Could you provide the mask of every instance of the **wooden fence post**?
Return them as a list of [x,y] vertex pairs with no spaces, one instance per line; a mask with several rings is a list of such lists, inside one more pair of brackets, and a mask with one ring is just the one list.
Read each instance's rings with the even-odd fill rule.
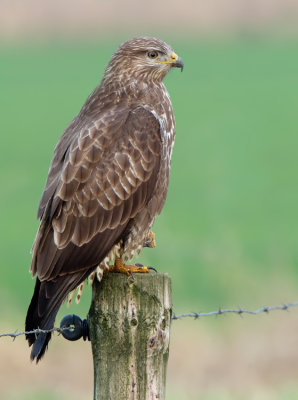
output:
[[171,281],[167,274],[154,273],[146,274],[134,274],[134,280],[122,274],[110,273],[105,275],[103,280],[99,284],[96,280],[93,285],[93,297],[88,319],[94,365],[94,400],[165,400],[166,371],[169,352],[169,342],[172,304],[171,297]]

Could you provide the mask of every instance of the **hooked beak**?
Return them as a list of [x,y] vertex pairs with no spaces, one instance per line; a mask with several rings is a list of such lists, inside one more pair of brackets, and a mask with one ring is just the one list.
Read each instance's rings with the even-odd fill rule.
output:
[[174,67],[176,67],[181,69],[181,73],[183,71],[184,65],[182,60],[179,56],[176,61],[171,65]]
[[154,64],[170,64],[172,68],[173,67],[176,67],[181,69],[181,73],[183,71],[184,65],[182,59],[175,53],[173,51],[169,59],[165,61],[159,61]]

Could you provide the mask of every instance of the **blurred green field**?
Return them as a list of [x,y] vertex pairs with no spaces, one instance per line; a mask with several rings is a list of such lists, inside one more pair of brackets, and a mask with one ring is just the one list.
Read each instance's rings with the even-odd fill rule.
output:
[[[162,271],[169,272],[173,279],[174,304],[177,311],[227,305],[245,305],[259,297],[266,300],[264,293],[276,301],[287,301],[285,286],[295,287],[298,282],[297,208],[298,192],[297,184],[298,66],[297,43],[278,43],[256,39],[250,40],[203,43],[173,43],[174,48],[184,59],[185,69],[182,74],[175,70],[166,79],[176,115],[177,135],[172,165],[170,189],[165,209],[155,224],[158,248],[144,250],[141,260],[155,266]],[[24,314],[33,284],[28,272],[30,261],[29,251],[38,225],[35,216],[55,144],[68,123],[79,110],[87,96],[99,81],[105,66],[117,44],[68,45],[50,44],[41,46],[2,48],[0,53],[1,89],[1,200],[1,262],[0,303],[13,304],[20,313]],[[281,285],[281,293],[267,294],[272,285]]]
[[[157,249],[144,249],[139,261],[172,275],[174,312],[209,311],[217,307],[257,307],[264,304],[296,301],[298,278],[298,248],[297,244],[298,198],[297,174],[298,166],[297,128],[298,124],[298,62],[297,41],[278,41],[254,38],[198,42],[170,41],[177,53],[183,58],[185,66],[184,72],[172,71],[165,80],[175,111],[177,134],[172,163],[170,188],[166,205],[154,228],[157,240]],[[0,202],[1,223],[0,260],[0,305],[2,320],[22,322],[35,284],[28,273],[31,258],[29,253],[38,225],[35,216],[55,144],[66,126],[79,110],[86,98],[99,81],[105,66],[118,43],[61,44],[51,43],[40,45],[1,46],[0,54],[1,93],[0,97],[1,123],[0,172],[1,191]],[[88,288],[79,306],[73,306],[72,311],[82,315],[87,313],[90,302],[90,292]],[[292,399],[292,391],[281,389],[281,396],[275,398]],[[204,399],[226,399],[215,394]],[[68,312],[65,305],[59,315]]]

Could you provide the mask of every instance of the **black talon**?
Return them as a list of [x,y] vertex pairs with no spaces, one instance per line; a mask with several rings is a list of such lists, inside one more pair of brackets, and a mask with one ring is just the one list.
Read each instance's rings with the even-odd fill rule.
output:
[[157,274],[158,271],[153,267],[151,266],[146,267],[150,270],[152,270],[156,272]]
[[134,282],[135,278],[134,280],[134,275],[132,271],[129,269],[128,271],[129,275],[128,279],[132,279]]
[[136,263],[135,266],[139,267],[143,267],[145,265],[138,263]]

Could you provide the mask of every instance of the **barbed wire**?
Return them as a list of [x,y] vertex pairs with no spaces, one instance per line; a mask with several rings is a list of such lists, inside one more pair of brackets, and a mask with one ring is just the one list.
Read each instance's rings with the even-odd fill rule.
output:
[[275,310],[279,310],[286,311],[290,308],[298,306],[298,302],[292,302],[294,303],[290,303],[281,305],[265,307],[262,307],[256,310],[249,310],[245,308],[233,309],[223,309],[219,308],[218,310],[209,312],[196,312],[185,314],[177,315],[173,314],[172,316],[172,320],[177,320],[182,318],[189,317],[196,319],[198,319],[202,317],[217,316],[225,314],[232,313],[240,315],[245,314],[257,315],[263,313],[268,313]]
[[29,331],[25,331],[21,332],[16,331],[12,333],[6,333],[0,334],[0,337],[12,337],[15,341],[15,338],[22,335],[26,335],[33,334],[37,335],[41,333],[47,333],[58,332],[59,334],[63,332],[62,331],[71,329],[69,327],[59,328],[55,327],[49,330],[37,329]]
[[[172,320],[176,320],[188,317],[198,319],[202,317],[217,316],[227,314],[236,314],[241,315],[245,314],[256,315],[263,313],[268,313],[272,311],[278,310],[283,311],[287,311],[291,308],[298,306],[298,302],[293,302],[285,304],[273,306],[265,306],[260,308],[256,310],[250,310],[245,308],[231,309],[223,309],[219,308],[218,310],[209,312],[195,312],[184,314],[177,315],[175,314],[172,315]],[[55,327],[49,330],[37,329],[30,331],[26,331],[20,332],[16,331],[11,333],[6,333],[0,334],[0,337],[11,337],[15,340],[17,336],[33,334],[37,335],[41,333],[50,333],[57,332],[60,334],[65,330],[71,330],[71,327],[65,327],[61,328]]]

